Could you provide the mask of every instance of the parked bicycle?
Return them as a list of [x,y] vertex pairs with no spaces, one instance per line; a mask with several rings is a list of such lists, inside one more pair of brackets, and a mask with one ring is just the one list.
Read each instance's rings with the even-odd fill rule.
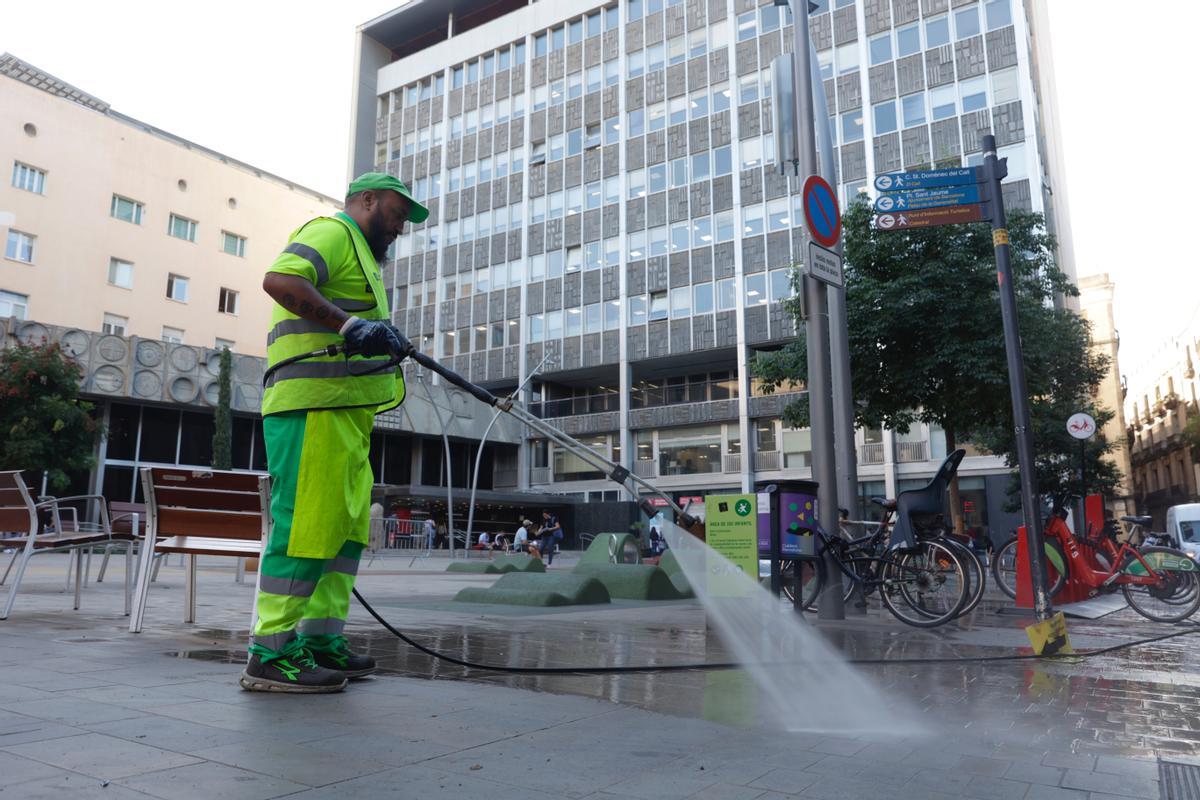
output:
[[[1077,538],[1066,524],[1067,511],[1061,502],[1057,501],[1044,530],[1048,590],[1051,597],[1058,593],[1070,577],[1089,587],[1091,595],[1115,592],[1119,587],[1130,607],[1143,616],[1154,621],[1177,622],[1188,618],[1200,608],[1200,577],[1196,563],[1183,552],[1173,548],[1148,545],[1135,546],[1134,542],[1141,541],[1141,527],[1147,520],[1141,517],[1121,517],[1133,527],[1125,542],[1119,543],[1111,532],[1090,527],[1083,538]],[[1017,539],[1013,538],[999,548],[993,561],[993,573],[998,586],[1010,597],[1015,599],[1017,590]]]

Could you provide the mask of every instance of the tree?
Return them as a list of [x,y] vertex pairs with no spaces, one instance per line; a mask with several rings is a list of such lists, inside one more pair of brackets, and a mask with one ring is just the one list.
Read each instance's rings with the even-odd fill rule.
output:
[[232,357],[229,349],[225,347],[220,351],[218,383],[219,390],[218,403],[215,414],[215,424],[212,447],[213,451],[212,463],[213,469],[228,470],[232,468],[231,443],[232,432],[231,403],[231,367]]
[[[945,430],[948,451],[983,432],[1012,426],[1008,376],[992,237],[987,224],[942,226],[903,232],[877,231],[872,225],[872,212],[865,202],[852,203],[843,218],[850,356],[857,425],[888,428],[905,433],[915,422],[936,423]],[[1043,216],[1016,210],[1008,218],[1018,311],[1030,395],[1056,402],[1088,396],[1107,368],[1107,361],[1089,350],[1087,322],[1071,312],[1054,306],[1056,298],[1078,294],[1053,260],[1054,239],[1045,233]],[[759,354],[754,361],[754,372],[768,389],[808,378],[803,335],[776,352]],[[791,404],[784,417],[792,425],[807,424],[807,404]],[[961,508],[954,483],[951,501],[956,527],[961,528]],[[795,314],[800,304],[794,299],[788,309]]]
[[77,398],[82,368],[56,344],[17,345],[0,353],[0,459],[0,469],[47,473],[49,488],[60,492],[70,484],[70,473],[91,469],[95,462],[94,449],[102,428],[91,415],[92,405]]

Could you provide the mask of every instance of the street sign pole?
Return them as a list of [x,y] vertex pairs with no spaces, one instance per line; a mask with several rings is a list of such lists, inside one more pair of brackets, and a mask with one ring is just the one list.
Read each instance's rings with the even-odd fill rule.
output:
[[[838,523],[838,499],[830,368],[829,331],[829,301],[826,283],[811,278],[805,281],[806,302],[809,314],[806,326],[809,395],[814,477],[818,482],[818,524],[827,532],[836,533]],[[793,48],[796,92],[798,136],[801,176],[817,175],[817,153],[815,135],[812,74],[810,68],[811,48],[808,0],[791,0],[795,40]],[[844,619],[845,614],[840,581],[830,580],[818,600],[818,619]],[[825,569],[830,576],[839,575],[839,568],[827,552]]]
[[997,158],[995,137],[989,134],[982,137],[985,170],[992,197],[992,228],[1009,376],[1009,380],[1018,458],[1022,509],[1026,530],[1035,613],[1039,621],[1049,620],[1052,609],[1048,592],[1041,513],[1036,484],[1035,461],[1027,390],[1017,314],[1017,308],[1010,257],[1010,247],[1000,181],[1007,175],[1006,165]]

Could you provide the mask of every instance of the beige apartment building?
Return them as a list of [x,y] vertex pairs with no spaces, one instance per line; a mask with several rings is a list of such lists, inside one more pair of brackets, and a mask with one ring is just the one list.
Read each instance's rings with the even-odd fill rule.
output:
[[210,348],[225,345],[239,353],[263,356],[270,301],[260,288],[262,272],[284,245],[290,232],[307,219],[336,212],[341,202],[116,112],[106,103],[8,54],[0,55],[0,177],[0,239],[4,248],[0,268],[0,318],[15,317],[65,327]]

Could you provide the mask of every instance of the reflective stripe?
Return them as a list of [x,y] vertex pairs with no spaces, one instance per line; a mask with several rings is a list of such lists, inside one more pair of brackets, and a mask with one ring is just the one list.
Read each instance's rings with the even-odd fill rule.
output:
[[335,332],[318,323],[303,319],[286,319],[277,323],[269,333],[267,339],[268,347],[281,337],[286,335],[315,333],[320,334],[331,334]]
[[339,308],[346,311],[366,311],[376,308],[377,304],[373,301],[365,301],[342,298],[333,298],[329,301]]
[[299,622],[297,630],[302,634],[314,636],[319,635],[337,635],[343,633],[345,626],[345,620],[334,618],[325,618],[321,619],[303,619]]
[[359,566],[360,559],[341,556],[337,556],[328,563],[326,571],[339,573],[353,576],[357,574]]
[[308,245],[298,242],[292,242],[282,252],[296,255],[310,262],[316,271],[317,277],[316,285],[320,286],[329,281],[329,272],[328,267],[322,255],[315,249]]
[[260,588],[262,592],[278,595],[297,597],[308,597],[312,595],[316,587],[316,582],[299,580],[292,578],[279,578],[266,575],[260,575]]
[[322,362],[299,362],[282,366],[270,375],[265,382],[265,388],[269,388],[282,381],[300,378],[335,378],[356,377],[347,368],[347,363],[354,363],[356,371],[366,372],[372,368],[381,367],[389,363],[390,359],[386,358],[365,359],[348,362],[343,360]]
[[252,643],[280,653],[296,636],[296,632],[293,630],[271,634],[256,634],[251,637]]

